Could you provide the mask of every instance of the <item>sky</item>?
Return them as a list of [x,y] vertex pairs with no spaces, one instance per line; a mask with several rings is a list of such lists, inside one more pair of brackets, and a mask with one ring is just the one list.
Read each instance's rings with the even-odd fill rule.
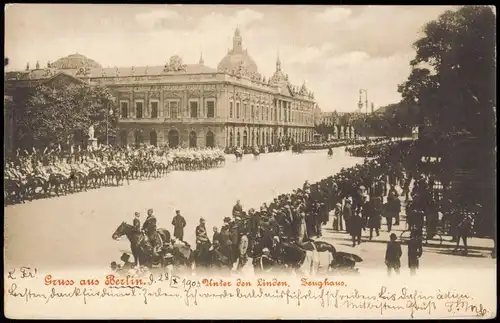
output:
[[409,62],[415,55],[412,44],[423,35],[422,28],[427,22],[437,19],[440,14],[454,8],[442,6],[287,6],[173,5],[18,4],[5,6],[5,52],[10,61],[7,70],[24,70],[28,61],[33,68],[38,60],[41,66],[65,56],[76,53],[82,54],[106,67],[145,66],[162,66],[174,55],[179,55],[185,64],[197,64],[202,52],[205,65],[215,68],[231,46],[235,28],[239,26],[244,46],[256,63],[259,71],[267,80],[276,70],[276,59],[279,53],[283,71],[288,74],[292,84],[300,86],[305,82],[307,87],[314,92],[316,100],[322,111],[352,112],[356,110],[360,89],[367,89],[368,100],[377,108],[401,100],[396,87],[407,78],[410,72]]

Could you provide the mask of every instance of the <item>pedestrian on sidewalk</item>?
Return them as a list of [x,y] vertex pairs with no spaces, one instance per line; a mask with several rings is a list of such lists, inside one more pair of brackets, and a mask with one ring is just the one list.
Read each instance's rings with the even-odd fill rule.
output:
[[344,207],[342,211],[342,215],[345,221],[346,229],[347,232],[350,233],[350,220],[351,220],[353,216],[352,207],[352,200],[349,198],[347,198],[344,203]]
[[388,242],[385,257],[385,262],[387,269],[388,276],[391,276],[391,272],[393,269],[395,273],[399,275],[400,271],[401,263],[400,259],[402,255],[401,244],[395,240],[397,240],[396,234],[392,233],[390,236],[390,242]]
[[395,221],[394,225],[398,225],[400,224],[400,220],[401,202],[399,199],[397,192],[391,188],[391,189],[387,198],[387,222],[388,232],[391,232],[392,227],[393,223],[392,222],[394,218],[396,220]]
[[472,216],[468,213],[465,213],[462,220],[459,224],[457,228],[458,235],[457,237],[456,246],[454,250],[455,252],[458,251],[459,246],[460,242],[460,239],[462,239],[464,246],[464,255],[466,255],[467,257],[468,252],[467,239],[470,235],[472,231],[473,225],[473,220]]
[[342,214],[342,207],[340,203],[338,203],[334,206],[336,207],[331,211],[333,216],[333,230],[336,231],[343,231]]
[[369,235],[370,233],[369,239],[372,240],[373,236],[374,229],[377,236],[377,238],[380,234],[379,231],[381,224],[380,206],[381,202],[381,198],[374,198],[370,199],[365,206],[364,213],[367,215],[368,219]]
[[408,264],[410,271],[411,276],[412,275],[416,275],[416,271],[419,267],[419,259],[422,255],[423,251],[422,242],[421,238],[416,230],[412,230],[410,237],[410,240],[408,244]]
[[352,217],[349,221],[349,232],[352,238],[353,246],[354,248],[356,244],[357,241],[358,245],[360,245],[363,226],[363,220],[360,214],[356,214],[352,216]]

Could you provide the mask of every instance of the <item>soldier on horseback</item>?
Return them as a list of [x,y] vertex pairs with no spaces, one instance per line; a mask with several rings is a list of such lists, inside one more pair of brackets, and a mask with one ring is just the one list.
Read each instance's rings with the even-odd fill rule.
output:
[[158,256],[163,247],[163,242],[161,239],[161,237],[157,231],[157,220],[153,213],[153,209],[149,209],[147,212],[148,215],[144,223],[142,228],[146,235],[153,249],[153,253]]

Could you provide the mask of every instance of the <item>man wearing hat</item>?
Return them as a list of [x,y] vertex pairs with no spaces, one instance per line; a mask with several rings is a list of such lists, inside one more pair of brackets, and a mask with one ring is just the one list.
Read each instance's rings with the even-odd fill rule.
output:
[[[205,224],[205,219],[200,217],[200,221],[198,226],[197,226],[195,230],[196,238],[196,245],[197,245],[196,249],[198,250],[198,254],[202,256],[206,254],[206,253],[210,247],[210,241],[208,237]],[[204,259],[204,257],[201,258]]]
[[133,268],[135,263],[129,262],[130,256],[128,253],[123,253],[120,259],[124,263],[118,268],[125,270],[123,271],[127,271]]
[[161,238],[157,230],[157,220],[153,213],[153,209],[148,209],[147,213],[148,215],[143,225],[143,229],[145,232],[156,254],[163,247],[162,244]]
[[221,251],[225,257],[227,257],[233,264],[232,243],[231,234],[230,230],[231,222],[231,218],[227,217],[226,216],[223,220],[224,224],[221,229],[220,235],[220,239]]
[[172,220],[172,224],[174,228],[174,237],[182,241],[183,241],[184,227],[185,229],[186,223],[186,222],[182,215],[180,214],[180,210],[176,210],[176,214]]
[[144,230],[148,234],[156,231],[157,227],[157,220],[153,213],[153,209],[148,209],[147,213],[147,217],[143,225],[142,230]]
[[237,200],[236,205],[235,204],[232,210],[232,214],[234,218],[235,217],[240,216],[243,211],[240,201],[241,200]]
[[419,267],[419,259],[422,255],[423,251],[421,239],[417,230],[413,229],[411,232],[410,240],[408,243],[408,265],[410,269],[410,274],[415,276],[416,272],[416,271]]
[[342,215],[345,221],[346,227],[346,231],[349,232],[350,230],[350,225],[349,223],[353,215],[352,210],[352,201],[350,198],[346,198],[344,203],[344,207],[342,211]]
[[387,271],[389,276],[391,275],[391,271],[394,270],[398,275],[400,270],[401,264],[400,259],[402,255],[402,252],[400,243],[396,241],[397,237],[395,233],[391,233],[390,238],[390,242],[388,242],[386,252],[385,258],[385,262],[387,267]]
[[139,232],[141,228],[140,221],[140,214],[139,212],[135,212],[134,218],[133,221],[133,225]]

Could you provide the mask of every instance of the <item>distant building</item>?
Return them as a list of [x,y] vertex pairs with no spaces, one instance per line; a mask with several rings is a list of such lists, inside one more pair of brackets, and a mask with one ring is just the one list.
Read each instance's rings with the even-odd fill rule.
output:
[[163,66],[152,66],[113,68],[103,68],[96,62],[80,54],[75,54],[64,57],[41,69],[38,63],[35,69],[30,69],[28,65],[25,71],[7,73],[7,87],[32,86],[48,79],[59,78],[71,78],[94,84],[106,85],[115,96],[119,121],[119,142],[123,144],[138,144],[167,145],[171,147],[240,146],[270,144],[276,144],[288,139],[300,142],[313,141],[315,101],[314,95],[303,83],[301,87],[293,85],[282,70],[279,56],[276,62],[276,70],[272,76],[266,79],[259,72],[256,64],[243,47],[240,31],[236,28],[233,39],[233,47],[220,62],[217,69],[205,66],[202,56],[197,64],[184,64],[180,57],[174,56]]

